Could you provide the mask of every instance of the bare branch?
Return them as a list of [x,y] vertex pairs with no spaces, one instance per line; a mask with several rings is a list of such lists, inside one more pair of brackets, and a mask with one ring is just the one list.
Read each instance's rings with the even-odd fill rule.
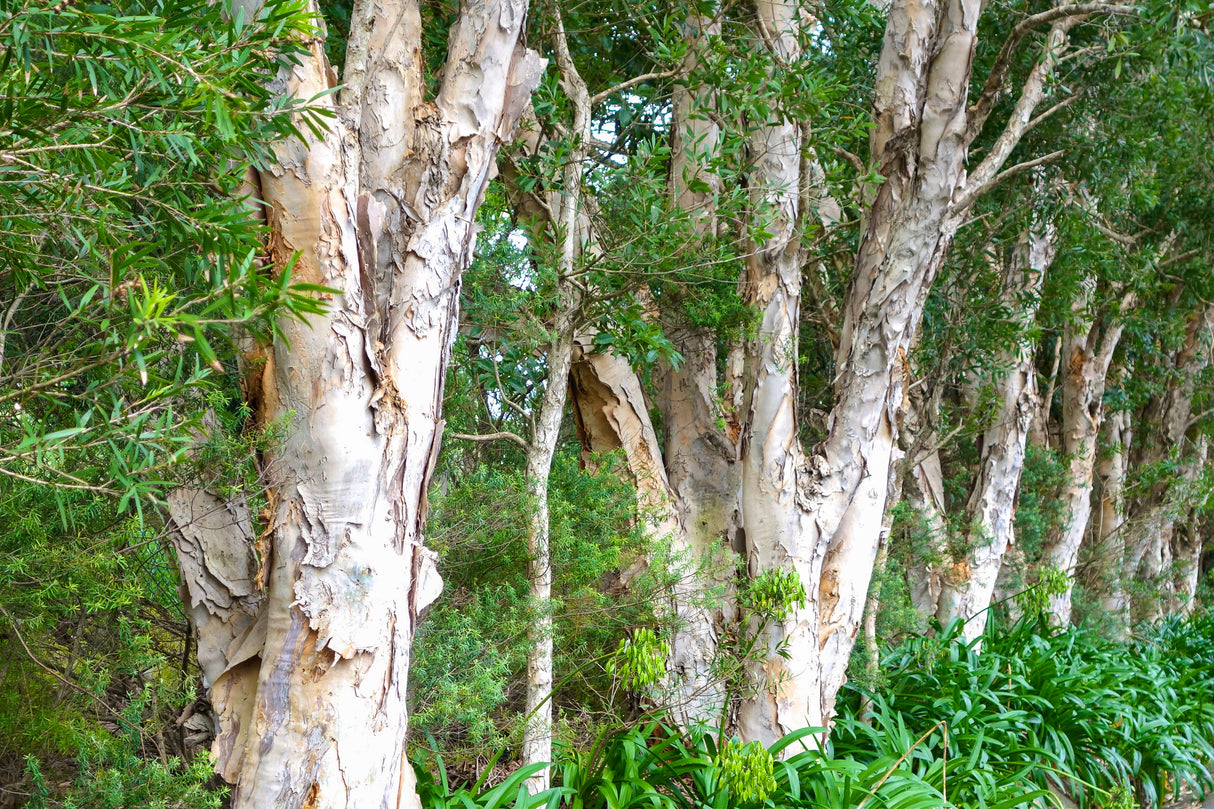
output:
[[455,439],[482,443],[503,440],[509,441],[518,445],[526,451],[530,451],[530,446],[528,442],[518,435],[512,432],[505,431],[486,434],[475,434],[447,433],[448,436]]
[[596,106],[615,94],[649,80],[657,80],[674,77],[681,71],[677,68],[665,71],[652,72],[636,76],[592,96],[589,100],[591,106]]
[[2,368],[5,354],[8,332],[17,311],[34,285],[32,279],[26,286],[15,298],[7,310],[4,316],[3,321],[0,325],[0,368]]
[[1082,94],[1076,93],[1049,108],[1029,121],[1024,130],[1026,133],[1051,116],[1064,109],[1082,98]]
[[1197,249],[1193,249],[1175,255],[1156,265],[1156,271],[1161,270],[1173,265],[1196,257],[1202,253]]

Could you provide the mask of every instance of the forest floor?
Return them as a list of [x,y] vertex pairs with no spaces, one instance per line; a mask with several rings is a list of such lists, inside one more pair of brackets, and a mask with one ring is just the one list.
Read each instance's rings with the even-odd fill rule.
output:
[[1214,793],[1205,795],[1203,800],[1199,800],[1190,793],[1182,794],[1181,799],[1175,802],[1163,805],[1160,809],[1214,809]]

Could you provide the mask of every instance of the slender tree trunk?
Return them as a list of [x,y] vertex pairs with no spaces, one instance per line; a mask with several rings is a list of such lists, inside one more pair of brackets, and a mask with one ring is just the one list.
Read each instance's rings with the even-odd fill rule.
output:
[[[573,109],[573,142],[564,164],[560,195],[551,195],[548,208],[558,207],[555,235],[561,240],[557,271],[557,313],[547,356],[546,386],[529,444],[526,468],[527,484],[533,509],[528,536],[528,575],[533,606],[537,612],[528,657],[527,719],[522,738],[522,764],[552,762],[552,723],[553,651],[551,593],[553,578],[551,564],[548,483],[568,393],[575,332],[580,314],[580,296],[572,278],[590,238],[583,208],[583,179],[591,132],[591,109],[589,91],[573,61],[559,11],[554,11],[556,26],[554,37],[555,57],[563,89]],[[532,795],[549,787],[551,771],[547,767],[527,780]]]
[[[1097,437],[1102,413],[1102,400],[1109,368],[1124,327],[1120,312],[1114,312],[1097,322],[1092,312],[1095,280],[1088,278],[1073,305],[1074,319],[1064,330],[1062,352],[1065,367],[1061,384],[1062,406],[1062,426],[1061,447],[1067,458],[1068,471],[1062,494],[1066,515],[1060,534],[1047,543],[1043,556],[1049,564],[1066,573],[1070,582],[1065,592],[1051,597],[1052,620],[1064,625],[1070,622],[1074,569],[1089,522]],[[1133,299],[1128,295],[1122,300],[1121,311],[1128,309]]]
[[[531,509],[527,544],[529,589],[535,617],[530,630],[531,640],[527,658],[527,692],[525,709],[527,720],[524,726],[521,747],[521,763],[525,765],[552,762],[553,627],[551,597],[553,574],[551,563],[548,484],[567,396],[577,306],[573,299],[573,290],[563,283],[562,301],[547,355],[547,383],[527,452],[526,479]],[[528,788],[534,794],[549,788],[551,771],[546,767],[527,780]]]
[[1103,611],[1120,635],[1126,635],[1129,624],[1129,600],[1123,575],[1127,550],[1126,543],[1127,528],[1125,487],[1128,453],[1132,439],[1131,414],[1123,409],[1109,413],[1102,426],[1102,443],[1104,451],[1098,465],[1097,473],[1101,484],[1097,555],[1105,563],[1101,565],[1105,583],[1102,602]]
[[925,619],[936,615],[939,609],[943,577],[949,573],[950,562],[947,557],[948,531],[943,488],[943,475],[938,451],[933,450],[907,474],[903,489],[904,496],[920,520],[920,527],[926,535],[925,548],[921,558],[908,567],[908,582],[912,604]]
[[1023,331],[1015,346],[1002,354],[998,364],[1009,366],[1006,375],[998,381],[999,401],[992,425],[983,433],[978,470],[967,506],[962,545],[967,548],[966,559],[944,579],[937,616],[943,625],[957,618],[965,622],[962,633],[968,643],[983,634],[986,618],[1005,550],[1012,544],[1014,507],[1024,461],[1027,437],[1037,402],[1031,343],[1025,334],[1035,318],[1044,274],[1056,252],[1053,229],[1049,227],[1028,234],[1012,249],[1004,290],[1005,302],[1012,308],[1027,297],[1029,302],[1016,314]]
[[[268,504],[257,619],[243,631],[221,625],[214,631],[237,639],[211,689],[224,721],[214,747],[218,772],[235,783],[233,808],[415,806],[412,770],[404,751],[408,655],[418,614],[442,588],[429,552],[422,545],[426,489],[441,437],[442,386],[456,323],[460,274],[472,256],[475,217],[500,143],[509,137],[544,63],[517,43],[526,13],[526,0],[497,0],[465,6],[450,33],[449,55],[434,103],[423,101],[420,8],[406,1],[354,4],[341,97],[329,93],[315,102],[333,112],[327,131],[275,146],[277,165],[259,177],[271,235],[270,255],[281,268],[298,252],[294,278],[335,288],[328,311],[305,324],[285,322],[279,339],[246,381],[260,424],[280,429],[285,437],[265,458]],[[286,94],[309,99],[329,92],[333,80],[320,37],[308,42],[305,59],[275,79]],[[248,531],[236,529],[197,542],[235,560],[247,555]],[[185,517],[182,535],[210,531]],[[216,621],[198,624],[200,644],[220,645],[202,637]]]

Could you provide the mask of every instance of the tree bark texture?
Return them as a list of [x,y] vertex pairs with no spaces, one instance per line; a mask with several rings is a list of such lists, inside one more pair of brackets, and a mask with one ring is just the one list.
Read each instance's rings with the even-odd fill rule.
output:
[[1052,262],[1057,248],[1052,227],[1046,226],[1026,234],[1012,249],[1004,289],[1004,302],[1015,312],[1018,301],[1028,300],[1015,315],[1022,330],[1016,345],[1003,352],[996,362],[1008,370],[997,382],[998,397],[992,425],[982,434],[978,470],[966,507],[962,543],[967,556],[944,576],[937,617],[944,626],[956,618],[964,622],[962,634],[967,643],[975,640],[985,631],[985,612],[989,608],[1004,554],[1013,541],[1014,508],[1024,461],[1027,436],[1038,404],[1031,343],[1026,334],[1036,316],[1044,274]]
[[1203,504],[1196,485],[1204,470],[1209,456],[1208,435],[1200,434],[1182,466],[1181,487],[1183,491],[1178,499],[1184,505],[1179,505],[1178,524],[1173,530],[1172,537],[1173,580],[1169,603],[1169,614],[1188,614],[1194,610],[1200,573],[1200,561],[1204,544],[1204,540],[1198,512]]
[[1166,389],[1148,402],[1140,419],[1139,438],[1134,456],[1136,468],[1159,467],[1171,460],[1176,468],[1159,475],[1159,481],[1139,495],[1132,511],[1134,532],[1123,575],[1127,580],[1136,579],[1135,597],[1132,601],[1131,612],[1134,619],[1152,620],[1161,616],[1172,598],[1173,542],[1177,518],[1188,514],[1187,504],[1182,507],[1177,500],[1186,493],[1185,478],[1195,480],[1200,470],[1194,459],[1194,447],[1185,439],[1192,413],[1192,402],[1198,376],[1211,362],[1211,337],[1214,332],[1214,306],[1205,306],[1189,316],[1184,340],[1171,362],[1172,380]]
[[[1063,625],[1070,622],[1075,563],[1089,523],[1097,438],[1102,414],[1102,400],[1110,364],[1124,328],[1124,322],[1117,311],[1097,319],[1092,310],[1096,290],[1094,278],[1087,278],[1072,306],[1073,317],[1064,330],[1062,342],[1063,374],[1061,385],[1062,409],[1061,448],[1067,459],[1067,477],[1061,495],[1065,505],[1063,525],[1058,535],[1047,542],[1043,557],[1056,568],[1066,573],[1070,582],[1064,593],[1051,596],[1050,610],[1055,621]],[[1132,298],[1126,297],[1122,309],[1127,308]]]
[[1097,533],[1099,538],[1096,553],[1101,562],[1102,586],[1102,610],[1119,635],[1126,635],[1129,625],[1129,601],[1123,569],[1127,550],[1126,480],[1129,448],[1132,442],[1132,414],[1125,410],[1117,410],[1107,415],[1101,428],[1102,453],[1097,465],[1097,473],[1100,484],[1100,517]]
[[[244,595],[240,577],[232,597],[259,600],[256,618],[242,633],[213,619],[198,624],[200,643],[217,647],[232,634],[211,689],[223,723],[214,747],[218,772],[234,783],[233,808],[415,806],[412,769],[405,755],[406,689],[410,647],[418,614],[442,589],[430,552],[422,546],[426,490],[440,442],[442,388],[457,316],[460,277],[472,254],[475,215],[494,168],[496,150],[510,136],[544,63],[518,43],[527,9],[525,0],[477,0],[465,3],[449,37],[448,57],[434,102],[424,100],[420,8],[415,2],[356,2],[340,96],[329,93],[335,82],[319,37],[307,43],[308,55],[273,79],[279,92],[309,99],[332,113],[327,130],[274,146],[277,164],[260,174],[260,194],[271,230],[270,257],[281,268],[295,255],[294,278],[334,288],[326,314],[282,324],[284,335],[253,368],[245,384],[261,425],[282,431],[283,439],[264,459],[268,501],[256,595]],[[237,569],[247,570],[249,532],[238,517],[231,528],[194,545],[205,549],[213,542]],[[185,520],[182,535],[210,533],[209,524]],[[225,567],[207,553],[199,564],[224,576]]]

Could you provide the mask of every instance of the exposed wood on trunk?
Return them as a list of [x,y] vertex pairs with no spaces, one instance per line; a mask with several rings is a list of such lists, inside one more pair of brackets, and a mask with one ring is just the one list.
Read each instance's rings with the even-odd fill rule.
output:
[[[437,594],[442,584],[422,543],[426,489],[440,442],[442,388],[457,316],[460,274],[472,256],[475,214],[493,170],[496,150],[510,136],[544,63],[518,43],[527,8],[525,0],[469,2],[450,32],[448,57],[434,103],[423,102],[420,10],[415,2],[356,2],[343,90],[316,100],[334,113],[327,131],[274,145],[277,164],[259,177],[271,235],[270,256],[281,267],[298,251],[295,278],[336,288],[327,312],[302,324],[289,321],[252,382],[261,425],[280,425],[285,438],[264,458],[269,502],[263,596],[258,617],[265,638],[247,632],[214,682],[215,700],[230,703],[214,749],[218,771],[234,783],[233,808],[413,806],[417,801],[404,748],[409,651],[418,614]],[[311,99],[329,91],[332,74],[319,37],[307,43],[308,57],[273,80],[282,93]],[[228,534],[234,557],[248,540],[247,530]]]

